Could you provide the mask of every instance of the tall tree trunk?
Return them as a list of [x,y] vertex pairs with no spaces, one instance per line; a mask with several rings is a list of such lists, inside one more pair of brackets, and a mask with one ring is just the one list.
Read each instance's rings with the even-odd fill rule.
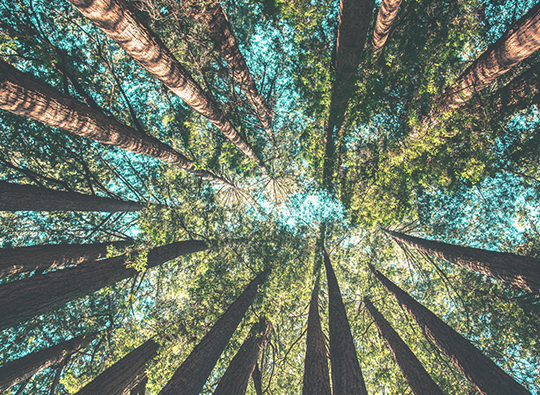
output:
[[146,390],[146,386],[148,381],[146,374],[144,374],[144,376],[139,379],[138,377],[136,385],[132,388],[130,388],[122,393],[122,395],[145,395]]
[[326,269],[328,285],[329,305],[329,330],[332,389],[334,395],[367,395],[367,392],[358,359],[345,308],[342,299],[338,283],[329,258],[326,252],[324,254],[324,262]]
[[[112,285],[119,281],[137,275],[137,269],[127,267],[126,256],[121,256],[93,262],[89,262],[42,275],[5,283],[0,285],[0,330],[7,328],[60,307],[70,301],[92,293],[106,286]],[[180,256],[209,249],[209,245],[203,241],[181,241],[164,246],[153,248],[148,252],[147,269],[155,267]]]
[[259,323],[255,324],[240,349],[234,357],[226,371],[221,378],[213,395],[228,395],[232,394],[239,395],[244,395],[247,389],[248,384],[255,367],[259,353],[261,349],[266,341],[268,334],[268,323],[264,318]]
[[330,380],[326,341],[321,327],[319,311],[319,276],[312,292],[310,303],[307,329],[306,350],[304,368],[303,384],[302,395],[331,395]]
[[385,341],[391,351],[393,356],[411,389],[414,395],[442,395],[444,394],[430,376],[419,361],[414,354],[388,322],[374,306],[369,299],[365,298],[364,303],[376,326],[381,336]]
[[114,41],[140,64],[181,98],[193,109],[210,120],[214,125],[246,155],[259,166],[263,167],[262,163],[253,150],[224,115],[217,104],[197,83],[162,42],[145,24],[125,0],[69,0],[73,5],[86,17],[94,23],[110,38]]
[[466,102],[478,91],[482,89],[532,54],[540,48],[540,2],[512,26],[498,41],[488,47],[486,51],[467,68],[460,76],[454,85],[450,88],[438,99],[435,112],[439,113],[454,109]]
[[54,190],[38,186],[10,183],[4,181],[0,181],[0,211],[85,211],[116,212],[137,211],[141,210],[143,206],[139,203],[131,201],[125,201],[94,195],[87,195],[74,192],[69,192]]
[[427,240],[384,229],[382,230],[395,239],[400,241],[425,253],[458,265],[468,269],[473,270],[516,286],[540,295],[540,259],[529,257],[520,256],[510,253],[504,253],[468,247],[459,246],[436,241]]
[[0,366],[0,392],[4,391],[13,386],[25,380],[30,378],[35,374],[40,371],[55,364],[61,363],[64,359],[70,356],[74,352],[82,349],[98,335],[94,333],[86,336],[79,336],[51,347],[27,355],[19,359],[8,362]]
[[380,54],[388,38],[392,26],[397,16],[400,5],[403,0],[382,0],[380,8],[377,16],[371,47],[375,54]]
[[0,249],[0,278],[6,277],[21,273],[27,273],[36,270],[45,270],[62,267],[68,265],[77,265],[81,263],[98,259],[107,256],[107,246],[122,247],[129,245],[133,241],[117,241],[108,243],[78,244],[42,245]]
[[208,29],[210,37],[215,46],[225,60],[232,71],[234,80],[244,92],[254,108],[261,123],[269,136],[272,136],[271,122],[272,118],[272,113],[270,108],[259,92],[248,68],[244,58],[241,53],[227,17],[218,0],[213,0],[206,7],[202,6],[202,10],[197,13],[196,18],[204,24]]
[[0,61],[0,108],[8,111],[87,138],[132,152],[153,157],[178,166],[196,175],[226,184],[225,181],[211,173],[203,170],[196,170],[192,162],[182,154],[151,136],[143,134],[136,130],[120,123],[113,118],[105,115],[100,111],[80,102],[73,97],[60,93],[50,86],[36,79],[28,73],[21,72],[7,63]]
[[484,355],[467,340],[440,319],[436,315],[416,301],[409,295],[376,270],[370,265],[370,270],[379,281],[396,299],[400,304],[415,320],[421,328],[425,335],[431,339],[477,389],[481,394],[490,395],[532,395],[492,361]]
[[157,351],[160,345],[152,340],[148,340],[137,348],[126,355],[103,372],[77,392],[77,395],[92,395],[96,394],[121,395],[124,391],[126,387],[130,385],[138,376],[146,370],[146,364],[157,355]]
[[160,395],[198,395],[203,388],[206,381],[234,332],[258,293],[257,288],[265,282],[269,274],[269,270],[265,270],[252,280],[236,301],[231,304],[227,310],[219,319],[209,332],[205,336],[179,368],[165,387],[161,390]]
[[256,363],[254,369],[252,373],[252,377],[256,395],[263,395],[262,382],[262,374],[259,368],[258,363]]

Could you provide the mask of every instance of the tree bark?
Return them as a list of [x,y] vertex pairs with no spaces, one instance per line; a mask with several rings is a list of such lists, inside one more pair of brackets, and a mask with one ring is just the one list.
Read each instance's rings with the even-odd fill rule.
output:
[[43,245],[0,249],[0,278],[6,277],[21,273],[27,273],[36,270],[45,270],[57,268],[68,265],[76,265],[107,256],[107,246],[122,247],[129,245],[132,241],[117,241],[108,243]]
[[229,366],[224,374],[221,378],[213,395],[228,395],[232,394],[239,395],[245,395],[249,380],[255,368],[260,350],[264,347],[268,333],[268,323],[264,318],[259,323],[255,324],[240,349],[232,360]]
[[365,298],[364,301],[367,310],[373,319],[381,336],[385,341],[412,391],[414,395],[444,395],[444,394],[430,376],[419,361],[414,354],[388,322],[374,306],[369,299]]
[[219,319],[209,332],[203,338],[176,372],[166,386],[161,390],[160,395],[198,395],[203,388],[206,381],[234,332],[258,293],[258,287],[265,282],[269,274],[269,270],[265,270],[252,280],[236,301],[232,303],[224,314]]
[[130,385],[138,376],[146,370],[146,364],[157,355],[157,351],[160,346],[152,340],[147,341],[115,363],[99,375],[75,394],[80,395],[92,395],[96,394],[121,395],[124,391],[126,387]]
[[493,111],[499,112],[503,111],[509,115],[514,114],[518,111],[526,108],[532,104],[540,104],[540,64],[535,64],[520,74],[513,78],[510,82],[493,94],[488,103]]
[[396,299],[400,304],[416,321],[426,336],[430,338],[476,388],[483,395],[532,395],[519,384],[492,361],[484,355],[467,340],[440,319],[436,315],[416,301],[409,295],[385,277],[377,270],[370,266],[370,270],[379,281]]
[[381,52],[388,38],[392,26],[397,17],[398,11],[402,0],[382,0],[380,8],[378,13],[371,45],[373,51],[377,56]]
[[540,294],[540,259],[512,254],[454,245],[441,242],[427,240],[384,229],[382,230],[398,241],[399,240],[412,247],[420,251],[463,267],[492,277],[534,293]]
[[79,336],[51,347],[27,355],[19,359],[8,362],[0,366],[0,392],[4,391],[17,384],[27,379],[30,379],[33,375],[42,370],[55,364],[60,363],[74,352],[82,349],[98,335],[94,333],[86,336]]
[[[125,255],[93,262],[89,262],[42,275],[5,283],[0,285],[0,330],[7,328],[30,319],[35,316],[43,314],[60,307],[70,301],[92,293],[106,286],[112,285],[119,281],[137,275],[137,270],[133,268],[128,268]],[[209,246],[205,241],[181,241],[164,246],[153,248],[148,252],[147,267],[149,269],[186,254],[207,250]]]
[[256,362],[252,375],[253,382],[256,393],[256,395],[263,395],[262,382],[262,374],[257,363]]
[[324,262],[326,269],[328,285],[329,305],[329,330],[331,370],[333,395],[367,395],[367,392],[358,359],[345,308],[341,296],[340,290],[329,257],[325,251],[324,256]]
[[7,63],[0,61],[0,108],[8,111],[87,138],[132,152],[153,157],[178,166],[198,176],[222,183],[227,182],[205,170],[197,170],[189,159],[166,144],[149,135],[142,134],[136,130],[120,123],[113,118],[105,115],[100,111],[80,102],[73,97],[60,93],[50,86],[36,79],[28,73],[21,72]]
[[182,99],[193,109],[208,119],[249,158],[261,167],[263,167],[262,163],[253,150],[224,115],[217,104],[203,90],[156,35],[149,29],[125,0],[69,0],[73,5],[86,17],[94,23],[110,38],[114,41],[141,65]]
[[304,368],[303,384],[302,395],[331,395],[330,380],[328,361],[326,340],[321,327],[319,311],[319,278],[317,278],[311,297],[309,312],[307,329],[306,350]]

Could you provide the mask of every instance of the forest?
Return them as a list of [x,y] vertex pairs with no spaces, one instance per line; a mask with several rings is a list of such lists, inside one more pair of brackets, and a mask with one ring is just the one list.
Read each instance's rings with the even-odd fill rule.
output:
[[540,395],[540,2],[533,0],[0,0],[0,394],[211,395],[384,395]]

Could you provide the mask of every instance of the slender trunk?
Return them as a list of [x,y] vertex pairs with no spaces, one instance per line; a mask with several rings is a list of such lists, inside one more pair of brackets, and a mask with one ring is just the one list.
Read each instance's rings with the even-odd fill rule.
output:
[[149,29],[125,0],[69,0],[73,5],[86,17],[94,23],[110,38],[114,41],[141,65],[182,99],[193,109],[210,120],[216,127],[244,153],[257,164],[262,167],[262,163],[253,150],[224,115],[217,104],[203,90],[156,35]]
[[478,272],[524,289],[533,293],[540,294],[540,259],[512,254],[454,245],[441,242],[427,240],[383,229],[388,234],[395,239],[401,241],[410,246],[420,251],[463,267]]
[[265,282],[269,274],[269,270],[265,270],[249,283],[247,287],[234,303],[233,302],[208,333],[204,337],[187,358],[173,376],[166,386],[161,390],[160,395],[198,395],[203,388],[206,381],[234,332],[258,293],[257,288]]
[[143,134],[132,128],[121,124],[113,118],[105,115],[100,111],[80,102],[73,97],[60,93],[50,86],[36,79],[28,73],[21,72],[7,63],[0,61],[0,108],[8,111],[87,138],[132,152],[153,157],[178,166],[196,175],[220,182],[226,182],[209,172],[195,169],[193,163],[182,154],[151,136]]
[[86,336],[79,336],[51,347],[27,355],[19,359],[8,362],[0,366],[0,392],[4,391],[16,384],[30,378],[35,374],[40,371],[55,364],[60,363],[74,352],[82,349],[98,335],[94,333]]
[[382,0],[380,8],[377,16],[371,47],[374,53],[378,55],[382,50],[388,38],[392,26],[397,17],[398,11],[402,0]]
[[257,363],[256,362],[252,375],[253,382],[256,393],[256,395],[263,395],[262,382],[262,374]]
[[396,299],[400,304],[416,321],[426,336],[430,338],[476,388],[483,395],[532,395],[519,384],[492,361],[484,355],[467,340],[440,319],[436,315],[416,301],[409,295],[385,277],[377,270],[370,266],[370,270],[379,281]]
[[328,255],[325,251],[324,256],[324,262],[326,269],[328,285],[329,305],[329,330],[332,389],[334,395],[367,395],[367,392],[358,359],[345,308],[341,296],[339,286]]
[[321,327],[319,311],[319,278],[317,278],[311,297],[308,320],[307,331],[306,348],[302,395],[331,395],[330,378],[328,364],[327,347],[324,334]]
[[128,386],[142,373],[146,370],[146,364],[157,355],[157,351],[160,346],[152,340],[147,341],[115,363],[76,393],[78,395],[91,395],[96,394],[121,395]]
[[[5,283],[0,285],[0,330],[7,328],[60,307],[70,301],[92,293],[106,286],[112,285],[119,281],[136,275],[138,270],[128,267],[125,255],[93,262],[89,262],[42,275]],[[147,268],[155,267],[180,256],[209,249],[209,245],[203,241],[182,241],[151,249],[148,253]]]
[[122,247],[129,245],[133,241],[115,241],[117,242],[88,244],[77,244],[41,245],[22,247],[0,249],[0,278],[6,277],[21,273],[27,273],[36,270],[41,271],[60,267],[68,265],[77,265],[87,261],[95,260],[107,256],[107,246]]
[[259,353],[265,342],[268,335],[268,323],[264,318],[259,323],[255,324],[240,349],[232,360],[229,366],[224,374],[221,378],[217,387],[212,395],[228,395],[232,394],[239,395],[244,395],[247,389],[248,383],[256,364]]
[[88,211],[111,212],[139,211],[143,207],[140,203],[131,201],[125,201],[94,195],[87,195],[74,192],[59,191],[37,186],[12,183],[0,181],[0,211]]
[[369,299],[365,298],[364,301],[367,310],[373,319],[381,336],[385,341],[412,391],[414,395],[442,395],[444,394],[430,376],[419,361],[414,354],[388,322],[374,306]]

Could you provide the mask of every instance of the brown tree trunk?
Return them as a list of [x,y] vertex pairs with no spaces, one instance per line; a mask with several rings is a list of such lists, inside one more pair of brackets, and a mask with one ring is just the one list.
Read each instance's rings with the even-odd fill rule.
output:
[[217,105],[203,90],[159,39],[145,24],[125,0],[69,0],[73,5],[86,17],[94,23],[110,38],[114,41],[140,64],[181,98],[193,109],[210,120],[216,127],[244,153],[257,164],[262,167],[262,163],[249,145],[236,130]]
[[[0,285],[0,330],[7,328],[60,307],[67,302],[82,297],[119,281],[137,275],[137,270],[133,268],[128,268],[125,255],[93,262],[89,262],[41,275],[6,283]],[[203,241],[182,241],[151,249],[148,253],[147,265],[148,269],[162,264],[180,256],[209,249],[209,245]]]
[[255,324],[240,349],[234,357],[226,371],[221,378],[213,395],[228,395],[232,394],[239,395],[245,395],[249,381],[256,364],[259,353],[265,342],[268,335],[268,322],[263,318],[259,323]]
[[328,255],[324,252],[324,262],[326,269],[328,285],[329,305],[329,330],[331,370],[333,395],[367,395],[364,381],[357,357],[356,350],[350,328],[345,308],[341,296],[339,286]]
[[307,329],[306,350],[304,368],[303,384],[302,395],[331,395],[330,380],[328,361],[326,340],[321,327],[319,311],[319,278],[317,278],[311,297],[309,312]]
[[400,304],[416,321],[426,336],[430,338],[476,388],[481,394],[490,395],[532,395],[519,384],[492,361],[484,355],[467,340],[440,319],[436,315],[416,301],[409,295],[385,277],[377,270],[370,266],[370,270],[379,281],[396,299]]
[[540,259],[529,257],[520,256],[510,253],[504,253],[468,247],[464,247],[440,242],[427,240],[383,229],[388,234],[395,239],[400,241],[425,253],[458,265],[468,269],[473,270],[516,286],[540,295]]
[[388,322],[374,306],[369,299],[365,298],[364,301],[367,310],[373,319],[381,336],[385,341],[391,351],[393,356],[411,389],[414,395],[442,395],[444,394],[430,376],[419,361],[414,354]]
[[256,393],[256,395],[263,395],[262,382],[262,374],[257,363],[256,362],[252,375],[253,382]]
[[178,166],[196,175],[226,184],[222,179],[207,171],[195,169],[193,163],[182,154],[151,136],[143,134],[132,128],[121,124],[113,118],[105,115],[100,111],[80,102],[73,97],[60,93],[50,86],[36,79],[28,73],[21,72],[7,63],[0,61],[0,108],[8,111],[87,138],[132,152],[153,157]]
[[146,390],[146,386],[148,381],[146,374],[144,374],[144,376],[139,379],[137,379],[137,382],[135,386],[126,390],[121,394],[123,395],[145,395]]
[[209,332],[205,336],[179,368],[165,387],[160,391],[159,395],[198,395],[203,388],[206,381],[234,332],[258,293],[257,288],[265,282],[269,274],[269,270],[265,270],[252,280],[236,301],[232,303],[224,314],[219,319]]
[[68,265],[77,265],[81,263],[98,259],[107,256],[107,246],[122,247],[129,245],[133,241],[118,241],[107,243],[81,244],[38,245],[34,246],[10,248],[0,249],[0,278],[6,277],[21,273],[27,273],[36,270],[45,270],[62,267]]
[[0,366],[0,392],[4,391],[16,384],[30,378],[35,374],[40,371],[55,364],[60,363],[74,352],[82,349],[98,335],[94,333],[86,336],[79,336],[51,347],[27,355],[19,359],[8,362]]
[[526,108],[533,104],[540,104],[540,64],[536,64],[515,77],[507,84],[496,92],[490,99],[488,103],[493,111],[499,112],[503,111],[509,115],[514,114],[518,111]]
[[371,47],[375,54],[380,54],[388,38],[392,26],[397,16],[400,5],[403,0],[382,0],[380,8],[377,17]]
[[126,387],[130,385],[138,376],[146,370],[146,364],[157,355],[157,351],[160,346],[152,340],[148,340],[137,348],[129,353],[104,371],[75,394],[80,395],[92,395],[96,394],[119,395],[123,393]]

